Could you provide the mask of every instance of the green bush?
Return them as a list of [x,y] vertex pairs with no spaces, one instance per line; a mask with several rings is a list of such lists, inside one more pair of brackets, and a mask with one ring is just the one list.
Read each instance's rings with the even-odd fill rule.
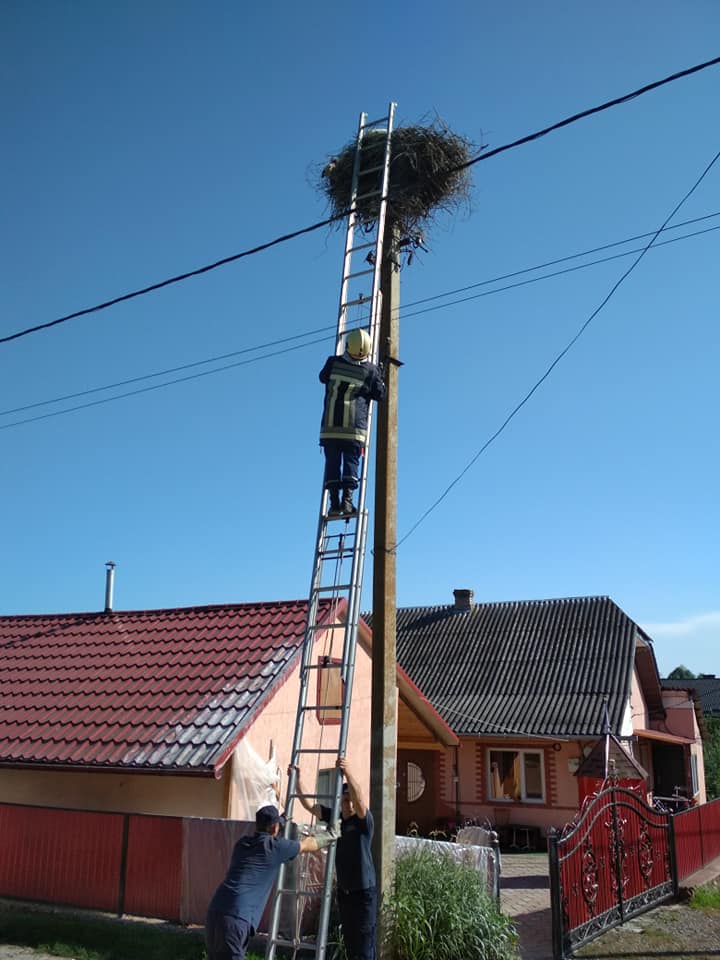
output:
[[398,857],[393,891],[383,905],[380,918],[384,935],[389,943],[393,960],[516,960],[518,936],[510,920],[499,912],[495,903],[486,893],[484,879],[475,869],[429,850],[423,850]]

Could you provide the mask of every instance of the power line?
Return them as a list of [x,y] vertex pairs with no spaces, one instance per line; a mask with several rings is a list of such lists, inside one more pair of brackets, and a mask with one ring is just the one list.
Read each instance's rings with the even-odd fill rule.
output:
[[[334,324],[287,337],[200,360],[104,385],[0,411],[0,416],[7,416],[133,384],[212,363],[300,340],[323,333],[329,335],[297,346],[304,346],[334,339],[329,333],[336,329]],[[24,419],[0,427],[4,429],[74,412],[93,406],[188,381],[284,354],[288,350],[282,350],[251,358],[241,363],[229,364],[191,376],[166,381],[145,390],[135,390],[102,399],[96,403],[81,404],[48,414]],[[423,314],[551,278],[631,255],[640,251],[634,249],[535,277],[466,297],[403,314],[403,320]],[[593,252],[623,245],[636,239],[632,237],[625,239],[500,276],[408,303],[406,307],[425,303],[512,277],[539,270],[551,265],[579,258]],[[653,244],[653,249],[720,229],[719,225]],[[666,229],[674,229],[719,216],[719,212],[682,222]],[[637,236],[644,237],[655,235],[647,232]]]
[[720,157],[719,150],[689,190],[676,205],[660,227],[633,262],[614,284],[598,306],[584,322],[576,333],[550,364],[542,375],[508,415],[500,426],[485,442],[465,467],[446,488],[443,492],[412,526],[406,534],[397,541],[392,550],[396,551],[440,504],[454,487],[471,468],[480,457],[506,428],[511,421],[530,399],[583,334],[593,320],[598,315],[627,277],[631,274],[669,222],[694,192]]
[[342,219],[350,212],[346,210],[342,213],[284,235],[236,254],[231,255],[214,262],[125,294],[113,298],[96,305],[76,311],[51,321],[33,326],[0,338],[0,344],[5,343],[91,313],[101,311],[119,303],[135,298],[187,279],[213,270],[243,258],[253,255]]
[[[336,329],[335,325],[319,328],[258,345],[195,361],[151,373],[129,378],[109,384],[59,396],[49,400],[39,401],[6,410],[0,411],[0,416],[5,416],[81,397],[179,372],[215,362],[303,339],[310,336]],[[217,370],[208,371],[208,374],[229,368],[222,367]],[[181,381],[169,381],[169,383],[159,384],[158,387]],[[266,357],[254,357],[249,363]],[[118,399],[121,397],[114,397],[108,399]]]
[[661,80],[650,83],[632,92],[606,102],[597,106],[572,115],[541,130],[523,137],[505,145],[483,153],[477,157],[455,169],[464,169],[485,160],[516,147],[540,138],[556,130],[592,115],[629,101],[657,88],[715,65],[720,64],[720,56],[675,73]]
[[[0,345],[28,335],[107,308],[213,270],[238,260],[258,253],[316,230],[345,218],[352,211],[346,210],[341,213],[306,227],[291,232],[249,249],[125,294],[113,298],[96,305],[82,309],[47,322],[30,327],[0,338]],[[456,168],[460,170],[514,148],[542,137],[553,131],[596,113],[603,111],[638,97],[652,90],[720,63],[720,56],[646,85],[632,92],[571,116],[533,133],[489,151],[485,151],[479,156]]]
[[51,418],[84,409],[101,405],[112,401],[146,393],[172,385],[197,379],[230,369],[273,357],[334,338],[334,333],[332,337],[328,336],[309,341],[299,345],[295,344],[272,353],[235,362],[224,366],[174,379],[169,381],[140,388],[117,395],[92,401],[61,410],[38,415],[13,422],[8,424],[0,425],[0,431],[29,423]]
[[[636,248],[631,250],[568,267],[549,273],[519,281],[466,297],[408,313],[403,314],[404,320],[446,307],[460,304],[541,281],[561,276],[590,267],[626,257],[641,251],[644,248]],[[653,249],[683,240],[718,230],[720,226],[714,226],[679,237],[673,238],[653,244]]]
[[[406,307],[411,307],[476,288],[519,276],[585,256],[600,252],[653,236],[653,231],[637,235],[631,236],[619,241],[615,241],[585,250],[581,252],[553,259],[538,265],[521,269],[439,294],[409,302],[403,305],[403,317]],[[699,217],[686,220],[665,228],[665,232],[702,222],[720,216],[720,210],[716,212]],[[706,231],[700,231],[686,235],[688,238]],[[676,239],[685,239],[685,236]],[[596,263],[605,261],[592,261]],[[634,251],[628,251],[625,255]]]

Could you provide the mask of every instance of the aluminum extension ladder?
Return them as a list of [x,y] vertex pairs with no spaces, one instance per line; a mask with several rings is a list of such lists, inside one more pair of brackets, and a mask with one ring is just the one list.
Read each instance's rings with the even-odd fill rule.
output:
[[[295,767],[305,768],[306,779],[312,762],[332,769],[329,792],[306,794],[308,801],[331,807],[333,824],[339,819],[342,776],[334,761],[346,752],[368,523],[366,500],[369,449],[372,427],[372,403],[369,412],[367,444],[357,494],[355,515],[328,518],[329,493],[323,488],[300,670],[300,688],[292,751],[292,768],[287,787],[285,836],[290,834],[293,805],[298,796]],[[362,318],[372,342],[371,360],[378,364],[383,247],[390,168],[390,154],[395,104],[390,102],[387,116],[368,122],[365,112],[359,118],[343,264],[335,353],[343,353],[345,334],[353,327],[349,312],[354,308],[370,311]],[[292,951],[293,959],[300,954],[326,960],[336,845],[332,844],[323,855],[301,855],[296,866],[296,883],[290,883],[288,865],[281,867],[275,892],[265,960],[274,960],[278,946]],[[320,903],[316,938],[302,936],[302,919],[305,907]],[[341,657],[334,657],[331,649],[318,658],[317,648],[320,638],[342,637]],[[356,211],[365,204],[377,205],[377,215],[370,231]],[[306,743],[306,721],[310,716],[313,727],[330,716],[334,722],[314,728],[314,742]],[[289,913],[295,918],[293,935],[281,935],[281,918]],[[310,882],[306,869],[316,860],[321,878]],[[333,702],[328,702],[327,691],[333,691]]]

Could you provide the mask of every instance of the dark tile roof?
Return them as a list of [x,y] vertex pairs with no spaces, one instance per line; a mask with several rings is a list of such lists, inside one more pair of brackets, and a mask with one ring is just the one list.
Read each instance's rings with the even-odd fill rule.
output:
[[[606,730],[604,705],[606,696],[611,730],[619,733],[631,684],[636,634],[645,637],[634,622],[608,597],[577,598],[476,604],[464,612],[449,606],[399,608],[397,612],[397,654],[399,663],[449,725],[460,735],[599,736]],[[362,616],[371,625],[371,614]]]
[[693,679],[662,679],[661,684],[664,689],[675,689],[695,691],[699,699],[704,715],[712,717],[720,717],[720,680],[716,677],[701,677]]
[[255,712],[283,681],[302,642],[307,606],[305,600],[124,612],[0,617],[0,765],[25,765],[134,768],[209,773],[222,763]]
[[614,775],[621,779],[648,779],[648,773],[628,751],[617,738],[612,735],[608,738],[604,737],[597,742],[588,755],[581,763],[576,773],[576,777],[587,777],[605,780],[607,759],[608,775]]

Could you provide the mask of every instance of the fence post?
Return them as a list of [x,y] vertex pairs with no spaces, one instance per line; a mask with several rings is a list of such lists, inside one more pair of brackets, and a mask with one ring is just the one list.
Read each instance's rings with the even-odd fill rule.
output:
[[705,866],[706,862],[704,846],[703,829],[703,825],[702,806],[695,807],[697,811],[698,829],[699,840],[701,859],[702,865]]
[[620,922],[625,923],[625,909],[622,870],[622,858],[624,850],[624,842],[621,844],[621,830],[617,808],[616,783],[612,777],[610,794],[611,808],[612,838],[611,836],[612,852],[611,858],[614,862],[617,901],[620,913]]
[[501,862],[499,840],[497,832],[490,830],[488,836],[494,862],[493,893],[498,909],[500,909],[500,889],[501,867]]
[[679,887],[679,881],[677,864],[676,845],[674,818],[672,814],[666,813],[665,815],[667,819],[668,827],[668,846],[670,857],[670,869],[673,891],[673,895],[677,898]]
[[558,844],[558,831],[552,826],[547,833],[550,883],[551,905],[552,935],[553,956],[554,960],[564,960],[563,941],[564,937],[561,898],[561,883]]
[[120,869],[119,876],[118,903],[117,911],[119,916],[124,915],[126,879],[128,853],[129,835],[129,814],[123,814],[123,828]]

